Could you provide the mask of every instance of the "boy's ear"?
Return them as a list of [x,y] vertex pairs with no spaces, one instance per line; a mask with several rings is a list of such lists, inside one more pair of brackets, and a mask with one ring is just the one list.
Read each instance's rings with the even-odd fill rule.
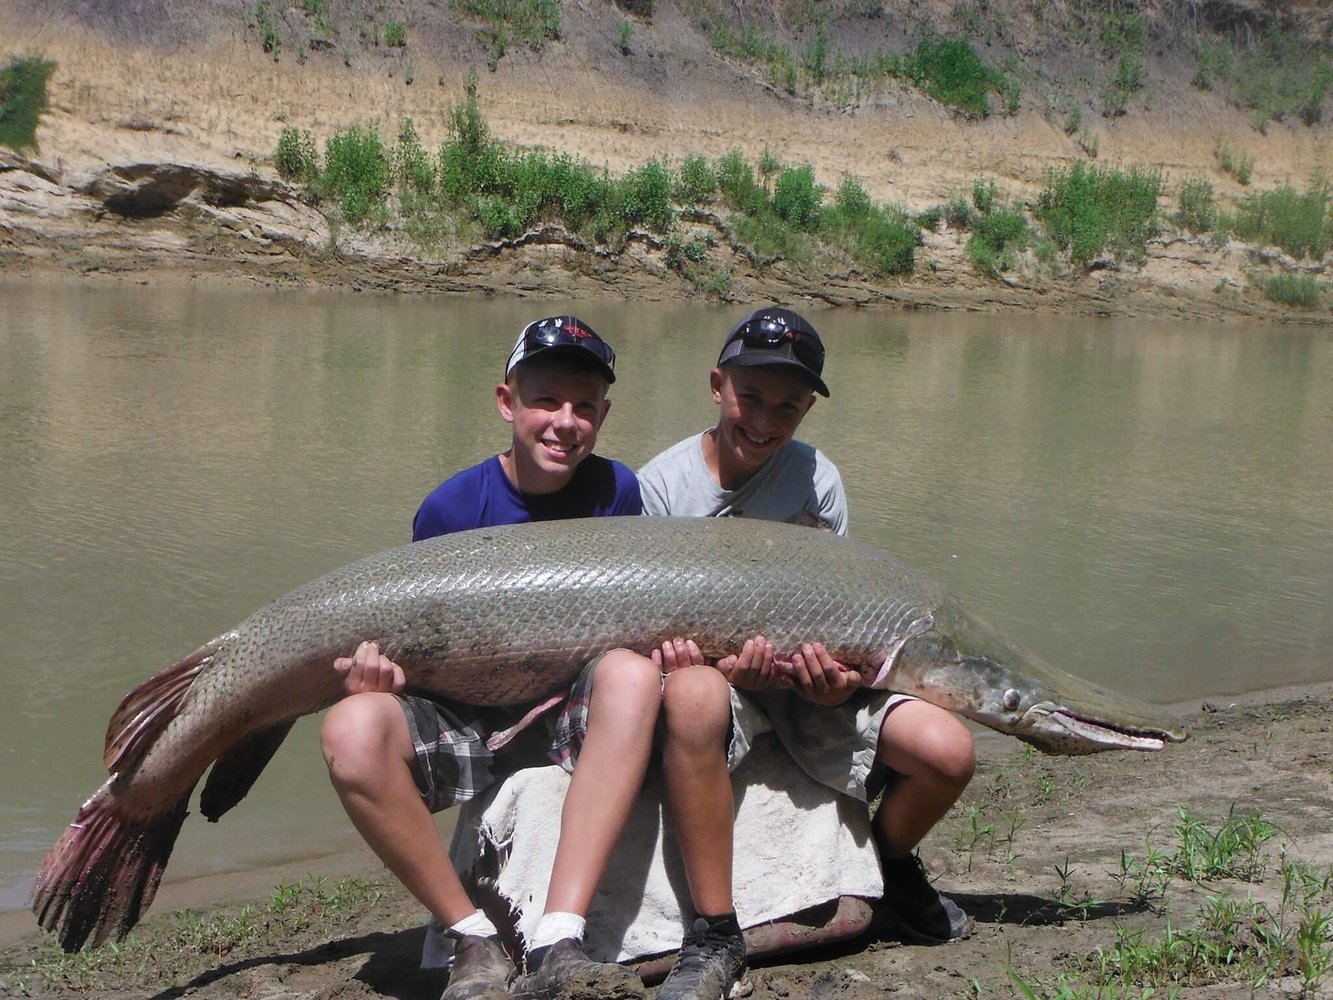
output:
[[722,373],[720,368],[714,367],[710,373],[710,388],[715,402],[720,403],[721,401]]
[[514,417],[514,392],[511,386],[504,382],[497,384],[495,391],[497,407],[503,419],[509,423],[513,423]]

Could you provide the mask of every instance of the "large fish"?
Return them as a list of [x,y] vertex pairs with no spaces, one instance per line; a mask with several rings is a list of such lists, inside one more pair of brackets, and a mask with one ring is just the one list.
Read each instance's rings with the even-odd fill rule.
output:
[[839,661],[860,666],[868,683],[914,694],[1055,755],[1118,749],[1154,750],[1185,737],[1147,706],[1134,704],[1028,658],[966,613],[934,582],[880,551],[826,531],[745,519],[601,518],[481,529],[415,543],[363,559],[290,592],[130,692],[109,720],[105,761],[111,776],[84,805],[50,853],[36,880],[32,904],[42,926],[56,932],[66,950],[126,934],[151,902],[199,778],[213,765],[200,797],[200,812],[214,821],[243,798],[299,716],[322,709],[340,697],[340,680],[331,663],[369,638],[404,668],[410,688],[477,706],[534,702],[568,684],[594,654],[620,645],[646,653],[668,638],[692,637],[710,657],[738,651],[747,638],[763,633],[782,651],[819,639]]

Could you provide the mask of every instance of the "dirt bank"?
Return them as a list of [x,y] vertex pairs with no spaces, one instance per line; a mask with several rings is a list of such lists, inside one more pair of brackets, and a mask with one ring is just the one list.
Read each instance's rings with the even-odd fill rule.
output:
[[[143,0],[121,4],[0,2],[0,49],[39,54],[58,63],[36,155],[0,155],[0,261],[10,273],[54,272],[97,280],[190,280],[468,294],[683,299],[706,294],[733,301],[806,298],[839,304],[1321,322],[1333,319],[1329,296],[1314,310],[1294,310],[1266,300],[1248,276],[1283,271],[1325,277],[1328,262],[1293,261],[1276,252],[1167,231],[1151,242],[1142,265],[1104,259],[1072,271],[1029,261],[995,279],[979,274],[967,258],[965,230],[927,231],[912,276],[878,280],[839,254],[761,265],[726,247],[725,226],[697,223],[722,244],[715,266],[727,279],[705,290],[666,264],[662,240],[642,233],[613,253],[550,226],[508,243],[424,248],[391,228],[370,232],[337,226],[277,177],[271,162],[281,128],[292,125],[323,139],[351,125],[377,123],[390,139],[404,116],[412,116],[427,150],[446,138],[443,111],[459,98],[467,69],[480,66],[482,107],[496,136],[509,143],[544,147],[617,172],[656,158],[670,162],[737,149],[755,163],[767,148],[788,164],[810,163],[827,187],[850,173],[878,200],[921,211],[968,191],[979,176],[995,180],[1003,198],[1030,202],[1047,167],[1078,161],[1159,167],[1167,180],[1162,210],[1171,210],[1183,178],[1209,178],[1223,202],[1284,182],[1303,186],[1314,169],[1331,163],[1328,123],[1267,122],[1263,131],[1218,92],[1190,86],[1193,58],[1179,37],[1154,38],[1146,55],[1145,83],[1124,115],[1104,116],[1098,109],[1109,56],[1094,43],[1032,13],[1041,5],[992,2],[974,34],[985,59],[1010,65],[1024,85],[1016,113],[975,120],[957,115],[904,84],[889,82],[840,101],[823,92],[789,94],[752,65],[721,57],[709,43],[709,4],[661,2],[649,18],[630,18],[610,3],[564,3],[560,36],[537,49],[512,44],[490,73],[484,31],[451,13],[397,1],[270,5],[283,41],[275,55],[263,52],[255,5],[220,1],[198,4]],[[875,32],[877,44],[904,49],[925,24],[958,31],[961,5],[931,2],[867,19],[834,21],[846,44]],[[1209,6],[1263,18],[1284,10],[1317,32],[1327,26],[1291,4],[1219,4]],[[785,4],[735,5],[744,14],[768,8],[796,47],[809,35]],[[1254,163],[1248,187],[1219,167],[1219,147]],[[387,23],[405,24],[406,44],[386,47],[380,31]],[[633,30],[627,53],[613,42],[622,22]],[[1066,107],[1086,124],[1067,132]],[[309,10],[325,11],[317,30]]]
[[[1160,754],[1106,754],[1085,758],[1041,758],[1011,739],[984,733],[979,741],[980,769],[964,799],[924,844],[923,856],[941,883],[978,919],[977,931],[970,940],[939,948],[903,944],[883,928],[837,949],[761,966],[753,974],[756,998],[836,997],[857,1000],[893,995],[908,998],[1017,996],[1010,971],[1032,984],[1069,975],[1071,961],[1114,946],[1118,932],[1142,933],[1145,943],[1196,931],[1209,898],[1227,899],[1243,909],[1251,899],[1294,930],[1296,906],[1283,907],[1282,850],[1289,870],[1298,862],[1326,880],[1333,871],[1333,688],[1309,692],[1281,692],[1236,705],[1224,701],[1188,712],[1193,738]],[[367,866],[353,884],[337,881],[357,863],[342,861],[268,874],[274,886],[310,874],[329,877],[303,920],[275,915],[279,893],[251,879],[249,896],[219,907],[206,905],[221,886],[236,900],[236,878],[172,887],[118,957],[107,953],[59,965],[51,945],[40,942],[26,914],[9,915],[0,925],[0,992],[7,996],[193,997],[208,1000],[236,997],[383,998],[434,1000],[444,985],[443,975],[419,971],[421,911],[384,872]],[[1274,833],[1255,852],[1267,863],[1251,880],[1162,874],[1182,852],[1181,811],[1215,835],[1234,814],[1256,811]],[[1204,963],[1180,984],[1179,998],[1297,997],[1304,981],[1294,960],[1274,969],[1252,993],[1258,973],[1237,961]],[[1220,936],[1237,954],[1248,944],[1243,923]],[[1333,901],[1326,882],[1312,904],[1327,913]],[[1333,962],[1333,943],[1325,937],[1320,954]],[[1316,983],[1306,997],[1332,995]],[[170,911],[188,904],[198,908],[187,915]],[[66,980],[44,985],[43,972]],[[1145,996],[1140,985],[1119,996]]]

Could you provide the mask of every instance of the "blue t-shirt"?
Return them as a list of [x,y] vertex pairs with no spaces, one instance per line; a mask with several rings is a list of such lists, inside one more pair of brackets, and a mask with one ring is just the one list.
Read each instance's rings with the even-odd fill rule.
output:
[[626,465],[591,454],[577,466],[573,477],[567,485],[554,493],[535,495],[522,493],[509,480],[497,455],[450,477],[425,498],[414,518],[412,539],[416,541],[453,532],[506,524],[585,517],[641,514],[643,509],[638,480]]

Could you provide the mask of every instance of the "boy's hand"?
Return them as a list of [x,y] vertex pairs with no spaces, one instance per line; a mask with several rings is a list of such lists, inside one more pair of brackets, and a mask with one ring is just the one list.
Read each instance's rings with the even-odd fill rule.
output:
[[663,643],[661,647],[651,651],[651,659],[664,675],[686,666],[697,665],[704,665],[706,661],[698,645],[692,640],[676,639]]
[[367,641],[361,643],[352,657],[340,657],[334,660],[334,667],[342,677],[344,695],[372,692],[400,693],[405,687],[405,676],[401,667],[380,653],[377,642]]
[[791,687],[791,679],[776,665],[775,648],[763,636],[746,641],[740,654],[726,657],[717,662],[716,667],[735,688],[743,690],[761,690],[777,687]]
[[862,673],[833,660],[822,643],[803,643],[800,651],[792,654],[791,664],[795,690],[802,697],[815,704],[830,707],[842,704],[862,685]]

